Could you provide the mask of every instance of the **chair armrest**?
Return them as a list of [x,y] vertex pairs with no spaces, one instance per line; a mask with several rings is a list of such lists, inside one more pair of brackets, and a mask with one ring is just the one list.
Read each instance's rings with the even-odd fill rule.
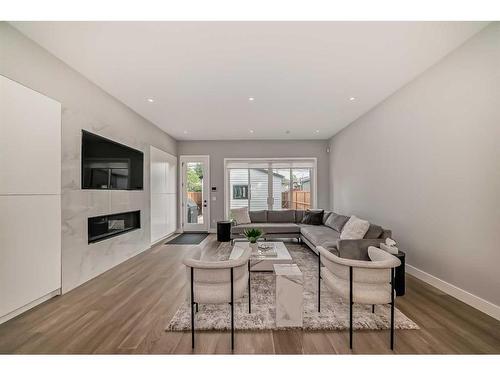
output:
[[[400,263],[399,259],[395,257],[386,252],[387,256],[383,256],[377,252],[372,252],[378,256],[376,257],[374,256],[375,261],[367,260],[357,260],[341,258],[330,252],[321,246],[317,246],[316,249],[321,256],[327,259],[332,262],[345,266],[357,268],[376,269],[386,269],[390,268],[397,267]],[[382,251],[384,250],[376,249]]]
[[238,258],[222,261],[205,261],[193,258],[188,255],[184,258],[183,262],[186,266],[194,268],[203,269],[227,269],[241,266],[247,263],[250,258],[252,252],[252,248],[247,248]]
[[337,248],[339,252],[339,256],[342,258],[358,260],[370,260],[368,253],[368,248],[371,246],[379,247],[381,242],[385,241],[379,238],[380,239],[341,239],[337,240]]

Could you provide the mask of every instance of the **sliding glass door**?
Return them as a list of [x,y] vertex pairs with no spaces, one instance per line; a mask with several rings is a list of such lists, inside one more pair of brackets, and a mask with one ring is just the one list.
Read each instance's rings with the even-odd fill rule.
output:
[[315,187],[314,180],[316,165],[316,159],[309,159],[288,161],[279,159],[275,160],[265,160],[260,159],[246,160],[225,160],[226,176],[226,215],[233,208],[249,207],[249,211],[265,210],[306,209],[315,207]]

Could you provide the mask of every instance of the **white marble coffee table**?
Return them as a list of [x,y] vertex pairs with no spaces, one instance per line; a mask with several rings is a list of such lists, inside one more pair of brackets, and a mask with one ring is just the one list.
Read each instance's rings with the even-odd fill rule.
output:
[[303,323],[303,275],[299,268],[296,264],[276,264],[273,266],[276,277],[276,327],[302,327]]
[[[273,271],[273,264],[289,264],[293,262],[292,258],[283,242],[259,242],[259,244],[272,244],[275,248],[276,252],[276,256],[268,257],[263,255],[253,251],[250,259],[251,271]],[[250,245],[248,241],[235,241],[229,259],[235,259],[239,257]]]

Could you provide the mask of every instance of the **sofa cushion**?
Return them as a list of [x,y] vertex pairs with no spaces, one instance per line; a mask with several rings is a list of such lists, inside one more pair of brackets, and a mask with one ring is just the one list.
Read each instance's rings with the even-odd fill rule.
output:
[[244,207],[240,208],[235,208],[230,210],[230,215],[233,220],[237,223],[235,224],[246,224],[251,223],[250,217],[248,211],[248,207]]
[[250,211],[249,214],[250,218],[252,223],[263,223],[267,222],[267,210],[260,210],[256,211]]
[[267,211],[267,222],[272,223],[295,223],[295,210],[269,210],[271,211]]
[[295,222],[297,223],[301,223],[303,218],[304,212],[304,210],[296,210],[295,213]]
[[309,210],[309,209],[305,211],[302,221],[303,224],[317,225],[321,225],[323,216],[324,210]]
[[364,237],[366,239],[376,239],[380,237],[383,232],[383,228],[377,225],[371,224],[370,225]]
[[300,230],[302,235],[310,242],[315,246],[321,245],[326,242],[335,242],[340,236],[340,234],[327,226],[320,225],[318,226],[301,226]]
[[324,211],[322,221],[322,223],[324,226],[329,216],[331,215],[332,211]]
[[333,211],[329,216],[325,224],[327,226],[340,233],[345,225],[349,219],[349,217],[347,216],[337,214]]
[[251,228],[255,228],[259,229],[263,231],[263,235],[265,238],[265,234],[297,233],[295,234],[300,234],[300,228],[298,224],[292,223],[252,223],[250,224],[246,224],[234,226],[231,229],[231,233],[236,234],[243,234],[245,230]]
[[370,225],[368,221],[361,219],[353,215],[344,226],[340,235],[340,239],[363,239]]

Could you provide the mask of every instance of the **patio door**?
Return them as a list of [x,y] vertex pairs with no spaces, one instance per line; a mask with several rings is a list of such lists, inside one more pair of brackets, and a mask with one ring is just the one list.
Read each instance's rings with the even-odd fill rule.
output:
[[182,229],[186,232],[208,232],[209,226],[209,156],[180,156],[181,178],[181,195]]

